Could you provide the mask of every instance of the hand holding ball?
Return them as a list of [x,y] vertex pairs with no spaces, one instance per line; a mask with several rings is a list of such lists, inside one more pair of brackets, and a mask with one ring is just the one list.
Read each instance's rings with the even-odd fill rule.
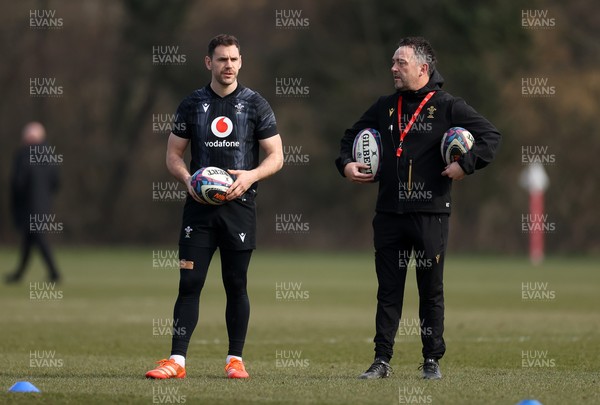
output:
[[445,132],[442,138],[441,145],[441,150],[442,158],[447,165],[449,165],[453,162],[458,161],[462,155],[468,152],[472,147],[474,143],[474,137],[469,131],[461,127],[452,127]]
[[191,186],[201,200],[207,204],[216,205],[221,205],[227,202],[226,193],[229,188],[234,181],[228,172],[216,167],[210,166],[208,167],[201,168],[192,175],[190,182]]
[[355,162],[364,164],[369,167],[366,169],[361,169],[361,172],[367,174],[373,174],[375,181],[378,180],[378,175],[381,164],[382,150],[380,134],[377,130],[371,128],[367,128],[359,132],[354,141],[352,151],[352,156]]

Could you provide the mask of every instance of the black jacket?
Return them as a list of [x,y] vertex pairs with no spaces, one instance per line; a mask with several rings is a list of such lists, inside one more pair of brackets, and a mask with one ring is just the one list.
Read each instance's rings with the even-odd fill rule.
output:
[[[30,146],[21,146],[16,152],[14,157],[11,176],[11,210],[16,228],[29,228],[30,215],[50,213],[53,196],[58,189],[59,185],[58,170],[56,166],[45,164],[33,164],[30,160]],[[43,143],[36,146],[42,147],[47,144]]]
[[[451,190],[452,180],[441,174],[446,166],[441,156],[440,146],[442,137],[445,131],[452,127],[463,127],[470,131],[476,140],[472,148],[458,162],[467,175],[488,165],[493,159],[500,144],[501,136],[497,129],[463,100],[441,90],[443,78],[435,69],[427,85],[418,91],[397,92],[391,95],[380,97],[345,134],[341,141],[340,155],[336,161],[336,165],[342,176],[345,165],[352,161],[352,149],[354,138],[364,128],[374,128],[380,132],[382,143],[382,160],[379,175],[379,190],[376,212],[399,213],[421,212],[426,213],[451,213]],[[402,95],[402,126],[406,125],[421,102],[430,91],[436,91],[431,99],[425,104],[418,117],[403,141],[403,152],[400,158],[396,158],[396,150],[399,144],[399,137],[397,108],[399,96]]]

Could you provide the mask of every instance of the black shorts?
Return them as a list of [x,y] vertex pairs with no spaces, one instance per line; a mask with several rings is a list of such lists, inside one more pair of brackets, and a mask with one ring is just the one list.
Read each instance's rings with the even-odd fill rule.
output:
[[200,204],[188,196],[184,208],[179,241],[179,246],[188,246],[208,248],[218,248],[232,250],[248,250],[256,248],[256,211],[254,201],[237,199],[218,206]]

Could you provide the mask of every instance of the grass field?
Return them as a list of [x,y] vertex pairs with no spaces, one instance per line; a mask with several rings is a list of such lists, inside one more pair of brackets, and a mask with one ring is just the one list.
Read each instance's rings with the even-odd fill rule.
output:
[[[193,336],[188,359],[188,378],[181,381],[149,381],[142,376],[160,358],[167,357],[170,349],[169,322],[176,293],[178,271],[153,260],[153,255],[168,256],[168,251],[150,248],[108,249],[62,249],[57,254],[66,280],[51,290],[40,262],[36,258],[25,282],[18,286],[0,286],[0,324],[2,363],[0,371],[0,403],[31,403],[140,404],[163,403],[213,404],[252,403],[373,404],[421,403],[442,404],[514,404],[525,398],[536,398],[544,404],[600,404],[600,293],[600,272],[595,259],[549,259],[542,267],[532,268],[525,259],[500,257],[448,257],[446,267],[446,355],[441,362],[444,378],[439,381],[422,381],[418,369],[421,346],[417,331],[417,300],[414,269],[409,272],[403,321],[397,339],[392,378],[368,382],[355,379],[372,362],[376,281],[370,253],[256,252],[252,263],[249,289],[252,307],[251,322],[244,357],[252,379],[233,382],[224,378],[223,366],[228,344],[224,320],[224,294],[221,284],[218,254],[213,262],[201,301],[200,323]],[[7,393],[8,387],[20,380],[30,381],[43,392],[39,394]],[[7,272],[16,262],[15,251],[1,250],[0,264]]]

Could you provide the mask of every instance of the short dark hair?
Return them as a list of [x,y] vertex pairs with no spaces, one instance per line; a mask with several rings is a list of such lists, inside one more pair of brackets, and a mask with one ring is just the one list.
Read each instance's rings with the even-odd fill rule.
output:
[[238,39],[235,36],[227,34],[220,34],[211,39],[208,45],[208,55],[211,59],[217,46],[230,46],[235,45],[240,51],[240,47]]
[[406,37],[402,38],[398,44],[398,48],[405,46],[411,47],[414,51],[416,56],[421,63],[426,63],[428,66],[428,72],[430,77],[435,67],[437,61],[434,50],[429,42],[423,37]]

